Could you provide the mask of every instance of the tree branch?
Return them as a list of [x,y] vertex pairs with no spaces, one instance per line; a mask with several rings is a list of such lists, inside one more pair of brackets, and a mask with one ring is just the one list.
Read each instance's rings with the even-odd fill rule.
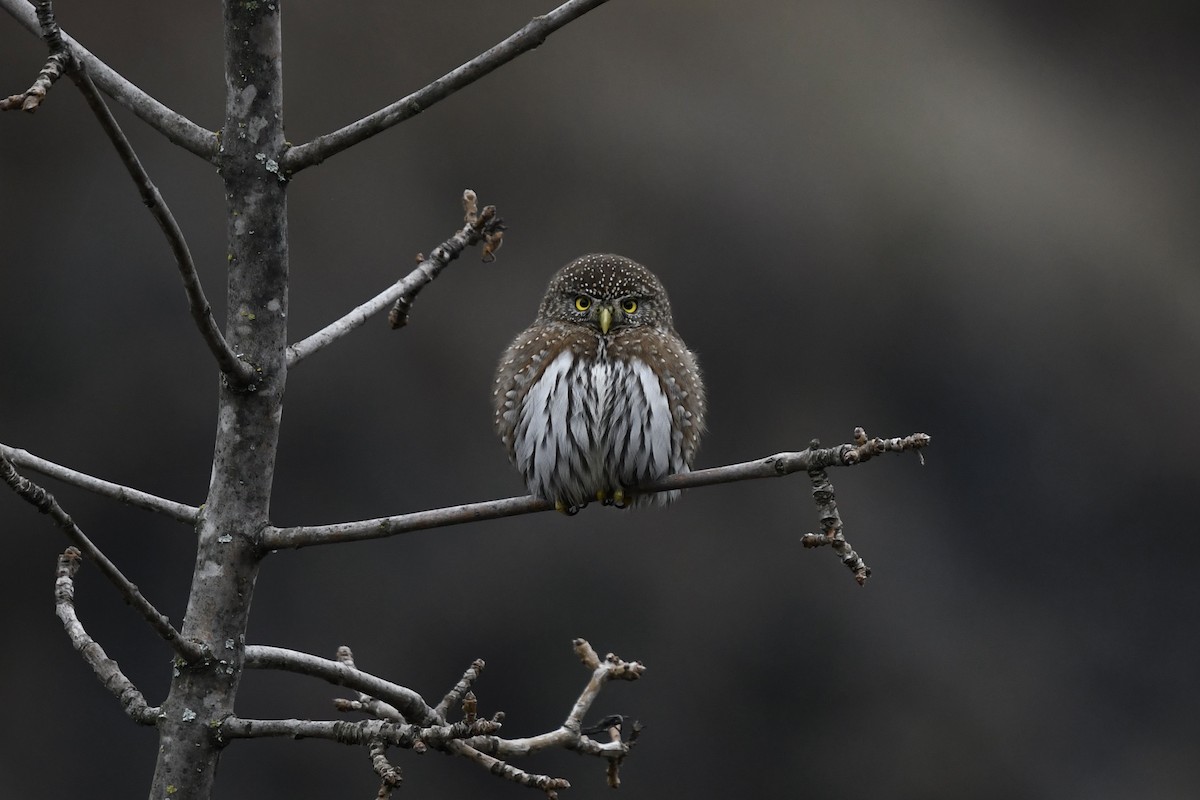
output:
[[36,456],[26,451],[0,443],[0,455],[9,460],[15,465],[59,480],[69,484],[141,509],[157,512],[189,525],[193,526],[200,512],[199,508],[166,499],[135,489],[88,475]]
[[255,368],[239,359],[225,340],[213,316],[211,307],[202,289],[196,268],[182,231],[158,189],[151,180],[126,137],[81,62],[74,58],[64,40],[49,0],[37,3],[36,15],[42,35],[51,52],[50,58],[35,82],[23,95],[13,95],[0,103],[0,111],[19,107],[29,111],[36,110],[49,86],[65,69],[79,89],[117,152],[145,204],[161,229],[175,258],[188,299],[191,315],[223,374],[236,387],[244,389],[255,381]]
[[353,722],[340,720],[262,719],[247,719],[229,716],[220,723],[217,734],[224,739],[245,738],[318,738],[351,745],[368,745],[374,741],[383,741],[390,745],[410,749],[419,749],[421,743],[441,749],[452,740],[489,735],[499,728],[499,724],[490,720],[477,720],[469,724],[461,722],[445,725],[422,726],[408,723],[395,723],[382,720],[364,720]]
[[0,456],[0,477],[11,489],[41,512],[50,516],[80,550],[91,559],[125,599],[175,651],[182,658],[188,663],[197,663],[205,657],[205,651],[195,643],[184,639],[171,625],[167,617],[159,612],[141,593],[78,527],[50,493],[17,473],[11,461],[6,456]]
[[[550,748],[561,748],[608,759],[608,782],[615,787],[619,782],[618,771],[620,762],[629,754],[633,740],[621,741],[620,729],[623,716],[607,717],[598,728],[585,730],[582,722],[605,683],[613,679],[637,680],[646,668],[639,662],[626,662],[610,653],[602,661],[586,640],[577,639],[572,642],[575,653],[591,672],[590,679],[561,726],[555,731],[521,739],[504,739],[494,735],[504,719],[503,711],[496,713],[489,723],[477,717],[478,704],[471,688],[485,665],[482,660],[476,659],[434,711],[438,724],[411,734],[411,726],[397,725],[399,715],[393,707],[361,692],[357,701],[335,699],[335,707],[340,711],[358,710],[381,718],[372,724],[350,730],[336,727],[336,723],[303,723],[299,721],[258,721],[255,736],[319,736],[353,744],[370,744],[376,756],[382,757],[382,743],[406,747],[420,754],[430,747],[459,755],[510,781],[540,789],[553,797],[558,789],[569,788],[570,784],[566,779],[531,773],[511,765],[500,759],[527,755]],[[447,724],[448,709],[461,702],[464,716],[459,723]],[[353,656],[348,647],[338,647],[338,663],[353,667]],[[392,787],[386,776],[390,765],[383,759],[382,785],[380,797]],[[604,730],[611,740],[601,744],[586,734]],[[492,731],[461,735],[462,731],[490,724]],[[239,726],[237,735],[243,735],[243,727]],[[634,722],[634,739],[639,728]]]
[[152,181],[117,122],[85,70],[72,70],[71,75],[116,151],[138,190],[140,196],[162,231],[174,256],[188,300],[189,310],[196,326],[226,379],[235,387],[244,388],[253,384],[256,378],[254,366],[239,358],[227,342],[215,320],[211,306],[205,295],[191,254],[181,229],[158,189]]
[[82,563],[80,549],[69,547],[58,558],[55,587],[55,609],[74,648],[92,669],[102,684],[119,701],[124,712],[137,723],[148,725],[155,724],[160,708],[150,707],[138,689],[121,671],[117,662],[108,657],[102,647],[89,636],[77,616],[74,603],[74,577]]
[[389,305],[394,304],[390,317],[392,327],[397,328],[407,323],[408,314],[416,295],[469,246],[484,242],[484,261],[490,260],[502,240],[504,225],[493,206],[486,206],[482,213],[477,213],[475,192],[467,188],[463,195],[466,225],[448,239],[436,247],[428,259],[419,256],[419,266],[388,289],[324,328],[287,348],[287,363],[289,368],[355,330]]
[[418,693],[365,672],[347,664],[284,648],[259,645],[247,645],[245,651],[245,667],[252,669],[275,669],[313,676],[333,684],[348,687],[385,701],[396,707],[408,723],[425,725],[437,725],[439,721],[433,709],[428,706]]
[[0,101],[0,111],[19,109],[31,113],[35,112],[44,99],[49,89],[70,66],[72,59],[69,51],[62,39],[61,32],[55,20],[51,2],[47,0],[40,0],[36,6],[36,15],[41,35],[50,50],[50,56],[30,87],[20,94],[10,96]]
[[[170,141],[211,162],[216,162],[218,143],[215,132],[207,130],[166,106],[127,80],[63,31],[62,36],[75,59],[81,62],[100,88],[119,103],[165,136]],[[40,36],[41,29],[33,6],[25,0],[0,0],[0,7],[30,32]]]
[[284,174],[290,175],[320,163],[329,157],[416,115],[481,78],[520,55],[539,46],[552,33],[603,3],[607,0],[570,0],[547,14],[535,17],[521,29],[490,49],[419,90],[364,118],[333,132],[318,137],[310,142],[292,148],[284,154],[281,164]]
[[[321,544],[372,539],[483,520],[548,511],[555,507],[550,503],[528,495],[467,504],[367,520],[323,525],[280,528],[271,526],[264,530],[259,544],[265,551],[298,548]],[[898,452],[923,448],[931,441],[926,434],[914,434],[908,437],[884,440],[874,438],[864,445],[844,444],[830,448],[812,448],[796,452],[785,452],[752,461],[672,475],[630,491],[629,495],[677,490],[724,483],[788,475],[800,471],[857,464],[881,452]]]

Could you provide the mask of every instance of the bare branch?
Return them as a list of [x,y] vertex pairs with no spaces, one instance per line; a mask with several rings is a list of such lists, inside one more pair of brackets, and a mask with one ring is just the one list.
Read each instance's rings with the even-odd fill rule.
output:
[[442,270],[466,248],[479,242],[484,241],[482,260],[486,263],[494,260],[496,252],[502,244],[505,227],[494,206],[489,205],[479,212],[476,193],[470,189],[465,189],[462,199],[466,224],[463,229],[437,247],[428,258],[418,254],[419,267],[405,279],[405,289],[396,298],[393,306],[389,313],[389,323],[394,330],[407,325],[413,302],[419,291],[434,280]]
[[[529,496],[522,496],[472,503],[361,521],[283,528],[267,527],[260,540],[260,546],[266,551],[378,538],[483,520],[547,511],[555,508],[552,503]],[[781,453],[757,460],[672,475],[630,491],[626,494],[670,491],[747,480],[782,476],[813,469],[854,465],[878,452],[917,450],[927,445],[931,439],[926,434],[915,434],[902,439],[870,440],[893,445],[859,445],[845,444],[833,447]]]
[[386,744],[379,739],[370,743],[368,753],[374,771],[380,776],[381,784],[377,796],[377,800],[388,800],[394,789],[403,781],[400,769],[391,764],[387,759]]
[[0,477],[11,489],[41,512],[50,516],[80,550],[91,559],[125,599],[175,651],[182,658],[189,663],[196,663],[204,658],[206,652],[194,642],[185,640],[171,625],[167,617],[159,612],[141,593],[78,527],[50,493],[17,473],[11,461],[6,456],[0,456]]
[[479,676],[485,666],[485,662],[481,659],[476,659],[464,673],[460,680],[447,694],[434,710],[439,718],[445,720],[447,714],[451,708],[461,702]]
[[80,90],[133,180],[144,203],[148,208],[166,237],[182,278],[191,314],[201,334],[226,378],[237,388],[247,387],[255,381],[255,370],[251,365],[239,359],[226,342],[213,316],[211,307],[202,289],[193,259],[181,230],[160,192],[150,179],[128,140],[108,108],[88,73],[72,56],[55,19],[51,3],[47,0],[37,3],[36,15],[43,37],[51,51],[50,59],[33,86],[22,95],[15,95],[0,103],[1,110],[19,107],[31,112],[36,109],[50,84],[65,70]]
[[[457,754],[508,780],[545,791],[551,796],[570,785],[566,779],[528,772],[500,760],[530,754],[550,748],[562,748],[608,759],[609,784],[615,786],[620,762],[629,754],[632,741],[622,742],[620,731],[622,716],[608,717],[598,729],[584,730],[581,722],[605,683],[613,679],[636,680],[646,669],[640,662],[626,662],[610,653],[602,661],[585,639],[575,639],[572,647],[591,674],[590,679],[562,725],[554,731],[521,739],[504,739],[490,733],[459,735],[464,730],[490,725],[497,731],[504,717],[502,712],[494,715],[490,723],[477,717],[478,702],[470,688],[483,668],[483,660],[476,660],[434,711],[440,724],[415,732],[416,742],[407,736],[411,726],[399,725],[388,726],[377,721],[365,722],[351,732],[317,723],[317,728],[298,721],[257,722],[256,735],[318,735],[347,742],[350,736],[360,737],[349,743],[366,742],[377,748],[381,742],[409,748],[421,754],[427,746]],[[446,725],[446,715],[450,708],[462,701],[464,717],[459,723]],[[338,662],[353,666],[353,657],[348,647],[338,648]],[[339,710],[348,710],[368,699],[360,694],[360,702],[340,700],[334,703]],[[600,743],[586,735],[599,730],[609,733],[610,742]],[[358,709],[373,713],[379,711],[368,704]],[[379,736],[372,740],[369,733],[378,731]],[[389,787],[385,779],[381,794]]]
[[436,724],[438,720],[434,710],[428,706],[419,694],[410,689],[387,681],[343,663],[288,649],[261,645],[248,645],[245,650],[245,667],[252,669],[273,669],[294,672],[319,678],[333,684],[344,686],[383,700],[395,706],[407,722],[426,725]]
[[51,2],[47,0],[39,0],[36,6],[36,15],[41,35],[50,50],[50,56],[30,87],[20,94],[10,96],[0,101],[0,111],[20,109],[30,113],[35,112],[45,97],[49,89],[71,66],[71,55],[64,42],[55,18]]
[[[404,718],[400,711],[390,704],[364,693],[360,692],[357,700],[350,700],[343,698],[334,698],[334,704],[337,711],[348,712],[354,711],[368,714],[388,721],[403,722]],[[336,661],[351,668],[356,668],[352,652],[348,646],[342,645],[337,648]]]
[[360,120],[309,142],[292,148],[283,155],[282,164],[283,173],[289,175],[322,162],[329,157],[416,115],[481,78],[520,55],[539,46],[552,33],[603,3],[607,0],[570,0],[547,14],[533,18],[527,25],[492,48],[419,90]]
[[86,71],[76,70],[71,75],[117,152],[138,190],[143,202],[155,219],[166,238],[176,262],[188,300],[189,310],[196,326],[226,379],[236,388],[245,388],[256,380],[256,372],[253,366],[238,357],[226,341],[213,315],[211,306],[205,295],[191,254],[181,229],[158,189],[151,180],[126,137]]
[[36,456],[26,451],[0,443],[0,455],[8,459],[16,466],[37,472],[75,486],[141,509],[158,512],[188,525],[194,525],[200,512],[199,508],[162,498],[139,490],[91,476]]
[[68,547],[58,559],[55,587],[55,608],[73,647],[89,665],[105,688],[116,697],[125,713],[136,722],[150,726],[156,723],[160,708],[149,706],[141,693],[121,671],[117,662],[108,657],[102,647],[89,636],[77,616],[74,603],[74,577],[81,565],[81,553],[76,547]]
[[219,724],[218,735],[223,738],[318,738],[353,745],[368,745],[374,741],[384,741],[390,745],[415,750],[422,743],[442,748],[452,741],[491,734],[499,729],[499,724],[490,720],[476,720],[473,724],[458,723],[443,725],[422,726],[408,723],[396,723],[379,720],[366,720],[351,722],[337,720],[263,719],[245,719],[237,717],[227,717]]
[[495,206],[488,206],[482,215],[470,213],[475,203],[475,193],[468,188],[464,193],[464,204],[467,208],[466,225],[448,239],[436,247],[428,259],[420,258],[417,268],[385,291],[324,328],[287,348],[287,365],[291,368],[307,357],[331,344],[361,326],[370,318],[390,305],[394,304],[391,316],[393,329],[407,323],[408,312],[417,293],[436,278],[449,262],[457,258],[465,248],[485,241],[485,258],[497,249],[503,232],[503,222],[495,213]]
[[479,750],[462,741],[452,741],[448,746],[449,750],[481,766],[491,773],[516,783],[546,792],[549,799],[557,798],[557,790],[570,788],[570,783],[566,779],[527,772],[511,765]]
[[[100,88],[115,100],[176,144],[208,161],[215,162],[219,150],[216,133],[203,128],[144,92],[100,60],[63,31],[62,36],[76,60],[81,62]],[[0,0],[0,7],[30,32],[41,36],[40,26],[32,5],[24,0]]]

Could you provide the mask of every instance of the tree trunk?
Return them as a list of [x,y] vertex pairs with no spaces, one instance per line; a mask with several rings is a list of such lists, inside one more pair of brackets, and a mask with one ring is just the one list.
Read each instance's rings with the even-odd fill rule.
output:
[[224,5],[227,97],[220,160],[227,201],[228,270],[226,336],[235,353],[256,367],[259,379],[246,390],[221,381],[212,476],[208,496],[198,527],[198,552],[182,634],[208,647],[211,657],[201,664],[178,667],[162,712],[159,754],[150,798],[211,798],[221,746],[212,733],[211,724],[232,713],[244,658],[245,634],[259,563],[258,539],[268,516],[286,376],[285,352],[288,279],[286,183],[277,172],[283,146],[282,73],[279,3],[226,1]]

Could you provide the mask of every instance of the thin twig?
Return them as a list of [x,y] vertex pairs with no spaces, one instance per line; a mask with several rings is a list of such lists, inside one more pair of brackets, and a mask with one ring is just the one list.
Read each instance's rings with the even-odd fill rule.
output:
[[[368,319],[393,305],[393,317],[407,321],[407,311],[418,292],[435,278],[448,263],[456,258],[467,247],[485,241],[485,258],[498,247],[499,237],[503,231],[503,223],[495,213],[494,207],[489,206],[491,211],[486,218],[468,213],[465,226],[436,247],[428,259],[422,259],[414,270],[383,292],[322,329],[287,348],[287,364],[290,368],[309,356],[330,345],[364,324]],[[476,194],[468,188],[464,193],[464,203],[474,207]],[[399,313],[396,308],[403,308],[402,318]],[[392,328],[399,327],[393,319]]]
[[461,679],[446,695],[434,710],[438,718],[445,720],[450,709],[460,703],[465,695],[469,692],[485,666],[485,662],[481,659],[476,659],[464,673]]
[[181,229],[158,189],[152,181],[117,122],[85,70],[73,70],[71,75],[117,152],[122,162],[137,188],[143,202],[150,211],[166,238],[176,262],[188,300],[189,310],[196,326],[223,374],[231,385],[241,389],[250,385],[257,379],[254,367],[238,357],[225,339],[213,315],[211,306],[204,293],[195,264]]
[[157,512],[189,525],[194,525],[200,512],[199,508],[163,498],[129,487],[101,479],[38,457],[24,450],[0,443],[0,455],[10,460],[15,466],[34,471],[72,485],[141,509]]
[[[62,36],[75,59],[81,62],[100,88],[115,100],[176,144],[210,162],[215,162],[218,154],[217,133],[203,128],[144,92],[95,56],[63,31]],[[41,29],[33,6],[24,0],[0,0],[0,7],[30,32],[40,36]]]
[[334,684],[351,688],[375,698],[379,698],[395,706],[409,723],[425,725],[437,724],[439,720],[434,712],[417,692],[377,677],[346,664],[293,650],[263,645],[247,645],[245,649],[245,669],[271,669],[287,671],[313,676]]
[[502,244],[505,226],[492,204],[479,211],[476,193],[470,189],[465,189],[462,200],[466,225],[452,237],[435,248],[428,258],[418,254],[418,268],[404,280],[409,284],[396,298],[388,317],[390,326],[395,329],[406,326],[417,294],[437,277],[440,272],[466,248],[480,242],[484,242],[482,260],[486,263],[494,260],[496,252]]
[[329,157],[416,115],[481,78],[520,55],[542,44],[549,35],[591,10],[603,4],[606,0],[570,0],[547,14],[536,17],[518,31],[490,49],[419,90],[364,118],[333,132],[320,136],[308,143],[296,146],[285,152],[282,161],[284,173],[290,175],[322,162]]
[[49,515],[71,540],[99,569],[125,599],[175,651],[186,663],[196,663],[204,659],[205,651],[199,644],[184,639],[171,625],[167,617],[159,612],[141,593],[137,586],[127,579],[114,564],[91,542],[49,492],[19,474],[7,457],[0,456],[0,479],[21,497],[43,513]]
[[81,550],[69,546],[58,559],[55,587],[55,608],[73,647],[91,668],[108,691],[116,697],[125,713],[137,723],[149,725],[155,724],[160,711],[158,707],[150,707],[139,690],[121,671],[117,662],[108,657],[102,647],[89,636],[77,616],[74,601],[74,578],[81,564]]
[[[404,718],[400,711],[390,704],[359,691],[357,700],[350,700],[343,698],[334,698],[334,704],[337,711],[348,712],[354,711],[368,714],[385,720],[397,722],[404,722]],[[356,667],[351,649],[343,644],[336,649],[336,661],[354,670]]]
[[568,780],[547,775],[527,772],[481,751],[462,741],[453,741],[448,743],[448,750],[477,764],[491,773],[510,781],[546,792],[549,799],[557,798],[557,790],[571,788]]
[[42,37],[50,50],[48,59],[30,87],[20,94],[10,96],[0,101],[0,111],[19,109],[31,113],[37,111],[50,88],[70,67],[72,60],[70,52],[63,40],[53,12],[52,3],[48,0],[40,0],[36,5],[36,16]]
[[[323,525],[280,528],[268,527],[262,534],[260,545],[266,551],[298,548],[322,544],[373,539],[484,520],[548,511],[554,508],[554,504],[528,495],[466,504],[366,520]],[[856,464],[868,457],[862,448],[848,443],[834,447],[781,453],[757,460],[672,475],[638,488],[628,494],[668,491],[747,480],[782,476],[812,469]],[[916,434],[902,439],[876,441],[898,443],[884,450],[917,450],[927,445],[931,439],[926,434]]]
[[369,744],[368,753],[373,769],[380,778],[381,782],[380,788],[377,794],[377,800],[388,800],[394,790],[403,780],[401,772],[399,768],[391,764],[387,758],[386,745],[382,740],[376,740]]

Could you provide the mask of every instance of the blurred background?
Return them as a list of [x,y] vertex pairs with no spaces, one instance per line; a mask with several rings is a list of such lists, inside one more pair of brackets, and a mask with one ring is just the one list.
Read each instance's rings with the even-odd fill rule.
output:
[[[678,327],[705,367],[712,407],[699,467],[847,440],[856,424],[876,435],[932,434],[926,465],[900,455],[832,473],[850,541],[875,571],[863,589],[829,551],[803,551],[799,537],[817,526],[805,476],[692,490],[669,511],[626,513],[592,506],[574,519],[544,514],[272,556],[261,571],[249,639],[327,656],[350,644],[360,666],[439,699],[475,657],[489,664],[476,688],[482,714],[504,710],[509,737],[557,727],[588,677],[569,649],[573,636],[649,665],[643,681],[609,686],[594,711],[637,717],[647,728],[624,770],[620,797],[1191,798],[1200,793],[1196,494],[1200,356],[1199,14],[1181,4],[978,2],[611,2],[552,36],[543,46],[408,122],[298,176],[290,187],[293,339],[300,339],[386,287],[459,226],[464,186],[497,205],[511,228],[494,265],[469,252],[418,297],[408,329],[392,333],[382,317],[291,372],[272,517],[281,526],[358,519],[523,493],[491,429],[490,384],[498,353],[532,319],[550,273],[589,251],[621,252],[653,268],[669,287]],[[0,441],[118,482],[196,505],[205,499],[215,421],[216,371],[191,322],[169,249],[77,92],[64,80],[37,114],[0,116]],[[70,647],[52,610],[53,567],[65,537],[16,496],[0,494],[0,622],[10,649],[0,663],[0,690],[9,721],[0,737],[0,794],[7,797],[142,796],[154,770],[156,733],[129,723]],[[362,117],[464,62],[551,7],[551,0],[334,4],[297,0],[284,8],[288,138],[299,143]],[[62,26],[130,80],[206,128],[219,129],[224,103],[218,4],[163,1],[58,5]],[[188,528],[28,473],[46,486],[161,610],[181,619],[195,550]],[[320,741],[254,742],[232,745],[221,762],[220,797],[372,797],[378,784],[364,752]],[[113,106],[188,237],[210,298],[221,308],[225,262],[223,190],[214,169]],[[154,704],[170,681],[169,652],[93,569],[84,567],[77,595],[81,620]],[[532,796],[459,759],[398,752],[406,797]],[[299,676],[249,673],[237,702],[242,716],[328,718],[339,690]],[[42,44],[5,15],[0,20],[0,94],[24,90],[45,58]],[[610,797],[602,762],[554,752],[518,762],[523,769],[570,778],[572,799]]]

